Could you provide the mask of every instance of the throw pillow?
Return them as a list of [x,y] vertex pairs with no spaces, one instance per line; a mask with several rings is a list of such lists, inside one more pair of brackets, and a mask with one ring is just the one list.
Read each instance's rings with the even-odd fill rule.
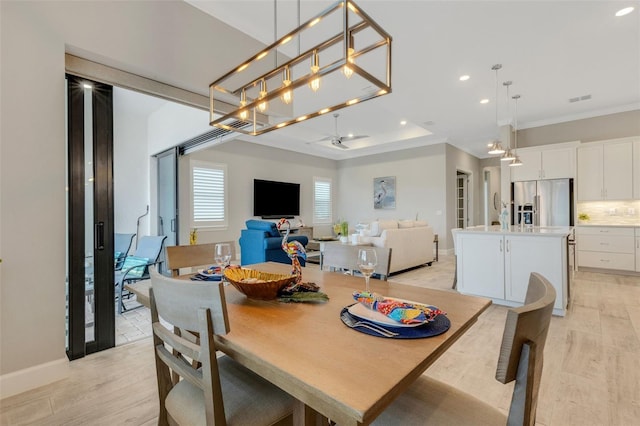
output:
[[414,221],[414,226],[417,227],[423,227],[428,226],[428,222],[426,221]]
[[246,223],[247,229],[261,230],[267,232],[270,237],[279,237],[280,234],[275,223],[273,222],[258,220],[247,220]]
[[369,236],[375,237],[380,236],[379,222],[377,221],[372,221],[370,224]]
[[398,227],[398,221],[396,220],[380,220],[379,223],[379,228],[380,234],[381,234],[383,230],[390,229],[397,229]]
[[398,227],[401,228],[413,228],[414,226],[414,221],[410,220],[402,220],[398,222]]
[[[146,265],[149,263],[149,259],[140,257],[132,256],[126,256],[122,269],[123,272],[126,271],[130,268],[134,268],[126,273],[126,278],[138,278],[142,277],[146,269]],[[141,266],[137,268],[134,266]]]

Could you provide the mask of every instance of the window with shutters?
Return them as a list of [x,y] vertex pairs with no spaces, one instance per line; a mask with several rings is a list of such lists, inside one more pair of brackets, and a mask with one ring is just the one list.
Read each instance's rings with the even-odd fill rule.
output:
[[314,193],[313,216],[313,224],[328,224],[332,223],[332,181],[328,178],[314,177]]
[[218,164],[192,160],[191,163],[191,187],[192,215],[191,228],[224,227],[228,226],[227,179],[227,168],[225,164]]

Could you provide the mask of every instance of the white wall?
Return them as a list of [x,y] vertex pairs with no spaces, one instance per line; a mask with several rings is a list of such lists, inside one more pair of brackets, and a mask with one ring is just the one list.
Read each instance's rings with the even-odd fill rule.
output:
[[[435,145],[341,161],[339,167],[339,192],[338,197],[339,209],[335,211],[334,218],[340,217],[348,221],[351,228],[360,221],[366,221],[379,218],[412,219],[426,220],[433,228],[435,233],[442,235],[446,230],[445,215],[445,144]],[[380,209],[376,210],[373,206],[373,177],[396,176],[396,208],[390,210]]]
[[118,95],[122,92],[114,89],[114,115],[113,119],[114,133],[114,168],[113,172],[114,180],[114,233],[139,233],[138,237],[149,234],[149,215],[140,220],[140,230],[137,229],[137,218],[146,213],[146,207],[150,204],[149,193],[149,181],[150,177],[147,142],[147,117],[136,113],[124,105]]
[[234,140],[226,143],[181,157],[179,161],[180,198],[180,227],[183,231],[180,238],[180,244],[188,244],[188,234],[191,211],[189,187],[190,177],[190,159],[226,164],[228,173],[229,226],[223,230],[208,230],[204,228],[198,228],[198,243],[205,243],[232,240],[236,242],[236,247],[239,251],[238,240],[240,236],[240,231],[245,228],[245,221],[253,218],[253,179],[260,179],[300,183],[300,202],[301,212],[300,217],[306,225],[313,226],[313,176],[332,178],[334,186],[338,179],[338,167],[336,161],[258,145],[238,140]]
[[148,120],[149,128],[148,148],[150,154],[155,155],[175,146],[180,143],[213,129],[209,124],[209,115],[208,111],[200,110],[196,108],[175,103],[169,102],[151,115]]
[[[0,229],[3,249],[0,273],[0,391],[3,397],[66,376],[65,335],[65,126],[64,95],[65,51],[130,72],[205,95],[212,77],[226,72],[229,64],[239,63],[261,47],[257,42],[181,1],[133,2],[101,2],[53,1],[14,2],[2,1],[0,5],[1,71],[0,135],[1,147]],[[43,274],[30,274],[35,263]],[[234,48],[230,50],[225,40],[232,39]]]

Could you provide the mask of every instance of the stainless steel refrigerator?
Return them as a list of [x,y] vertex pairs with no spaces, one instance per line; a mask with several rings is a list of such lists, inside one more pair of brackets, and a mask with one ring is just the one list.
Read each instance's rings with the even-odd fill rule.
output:
[[574,226],[573,193],[573,179],[555,179],[551,180],[512,182],[512,225],[519,225],[521,221],[532,217],[532,226]]

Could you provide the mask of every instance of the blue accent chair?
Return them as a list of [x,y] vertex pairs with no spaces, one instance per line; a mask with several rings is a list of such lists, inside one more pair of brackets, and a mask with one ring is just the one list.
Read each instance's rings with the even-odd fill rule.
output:
[[[270,261],[288,264],[292,262],[281,247],[282,238],[274,222],[258,220],[247,220],[246,225],[247,229],[242,230],[239,242],[241,250],[241,265],[245,265]],[[287,241],[298,241],[305,247],[308,243],[308,237],[301,235],[290,234]],[[300,264],[305,267],[305,260],[299,257]]]

